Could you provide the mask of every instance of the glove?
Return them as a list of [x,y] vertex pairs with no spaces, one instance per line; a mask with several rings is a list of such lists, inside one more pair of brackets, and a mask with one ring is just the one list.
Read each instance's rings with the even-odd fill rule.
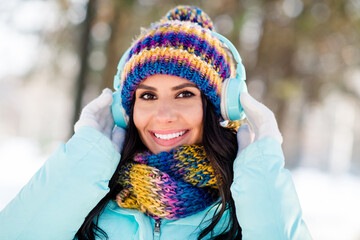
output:
[[122,149],[125,136],[125,130],[116,126],[115,126],[113,117],[111,111],[111,105],[113,101],[113,95],[110,89],[106,88],[99,97],[93,100],[83,108],[79,119],[74,126],[75,134],[81,127],[86,126],[91,127],[97,130],[103,134],[111,140],[116,149],[120,153]]
[[271,137],[278,141],[281,145],[283,141],[282,136],[280,132],[273,112],[264,105],[256,100],[247,93],[243,92],[240,97],[240,101],[250,124],[253,132],[251,133],[248,124],[241,125],[237,133],[238,147],[238,154],[251,143],[266,137]]

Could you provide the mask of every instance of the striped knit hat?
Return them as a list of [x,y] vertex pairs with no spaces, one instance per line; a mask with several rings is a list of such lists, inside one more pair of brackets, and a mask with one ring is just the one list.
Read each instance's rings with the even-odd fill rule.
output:
[[229,54],[225,50],[221,41],[211,34],[213,30],[213,24],[210,18],[200,8],[189,6],[178,6],[167,13],[160,21],[155,23],[148,29],[144,30],[140,35],[133,43],[128,55],[120,75],[122,105],[127,115],[130,115],[131,110],[130,108],[132,99],[136,89],[140,83],[151,75],[160,74],[172,75],[187,79],[196,84],[214,106],[216,113],[220,116],[220,99],[223,81],[227,78],[234,72],[232,60]]

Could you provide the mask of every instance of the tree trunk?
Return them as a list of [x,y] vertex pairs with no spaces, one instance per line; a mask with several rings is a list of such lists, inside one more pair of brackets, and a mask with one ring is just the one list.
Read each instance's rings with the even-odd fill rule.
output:
[[[96,0],[89,0],[87,6],[86,17],[83,23],[81,39],[79,43],[79,47],[80,51],[79,55],[80,61],[80,69],[79,74],[76,81],[75,90],[75,105],[73,115],[73,124],[75,124],[79,117],[81,111],[83,94],[87,76],[88,70],[88,59],[89,53],[91,49],[91,39],[90,34],[92,22],[96,14]],[[71,136],[73,133],[73,129],[70,130]]]

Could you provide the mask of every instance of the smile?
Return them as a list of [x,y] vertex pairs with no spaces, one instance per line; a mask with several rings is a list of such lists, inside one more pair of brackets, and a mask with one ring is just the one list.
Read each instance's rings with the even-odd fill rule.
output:
[[150,131],[150,135],[156,144],[157,144],[164,147],[172,147],[182,142],[189,137],[189,135],[191,131],[190,129],[178,129],[176,130],[162,130]]
[[185,131],[181,131],[179,132],[168,134],[162,134],[154,133],[154,136],[159,139],[166,140],[170,140],[181,136],[185,134],[187,132]]

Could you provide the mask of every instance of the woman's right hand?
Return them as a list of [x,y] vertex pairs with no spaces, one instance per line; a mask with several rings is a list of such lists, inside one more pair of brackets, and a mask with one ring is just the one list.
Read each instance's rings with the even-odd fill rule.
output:
[[79,118],[74,127],[75,134],[81,127],[86,126],[91,127],[97,130],[102,133],[111,140],[117,151],[120,153],[122,150],[124,140],[126,131],[119,127],[115,126],[113,117],[111,111],[111,105],[113,101],[113,92],[107,88],[103,90],[101,95],[96,98],[84,107]]

